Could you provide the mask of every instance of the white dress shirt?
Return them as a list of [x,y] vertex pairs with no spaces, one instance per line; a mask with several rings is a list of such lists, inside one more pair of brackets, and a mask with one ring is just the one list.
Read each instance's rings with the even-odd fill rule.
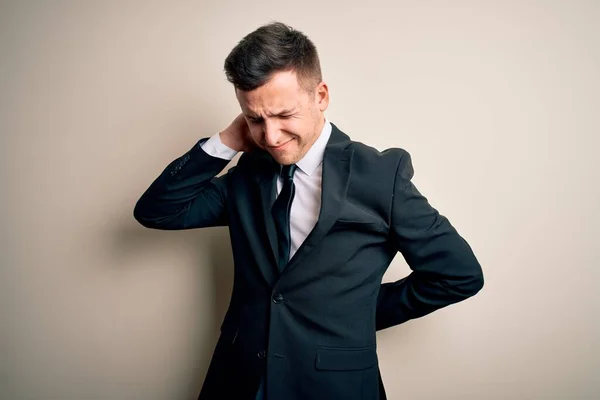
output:
[[[298,167],[294,175],[295,194],[292,203],[290,214],[290,233],[291,237],[290,260],[317,223],[321,205],[322,181],[322,165],[325,149],[333,128],[327,118],[318,138],[301,160],[296,163]],[[211,137],[201,146],[204,151],[211,156],[230,160],[238,153],[221,142],[219,132]],[[277,184],[277,194],[281,191],[283,183],[280,175]]]

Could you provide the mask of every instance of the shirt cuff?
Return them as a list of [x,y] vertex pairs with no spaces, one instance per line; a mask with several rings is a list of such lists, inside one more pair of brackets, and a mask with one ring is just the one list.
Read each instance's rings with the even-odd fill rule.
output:
[[208,155],[219,158],[227,160],[233,159],[238,152],[223,144],[220,138],[220,134],[216,132],[216,134],[212,136],[200,146]]

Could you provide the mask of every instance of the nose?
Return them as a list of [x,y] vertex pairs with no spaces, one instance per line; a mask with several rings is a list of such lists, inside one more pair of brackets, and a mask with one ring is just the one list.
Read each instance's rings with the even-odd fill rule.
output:
[[281,144],[284,140],[279,124],[275,120],[271,119],[265,119],[263,128],[264,132],[264,141],[267,146],[277,146]]

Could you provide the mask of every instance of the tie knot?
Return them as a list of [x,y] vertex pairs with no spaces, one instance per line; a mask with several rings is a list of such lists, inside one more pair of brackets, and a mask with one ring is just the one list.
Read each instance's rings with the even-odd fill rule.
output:
[[294,173],[297,168],[297,166],[296,164],[292,164],[290,165],[284,165],[282,169],[282,178],[290,180],[294,178],[293,177]]

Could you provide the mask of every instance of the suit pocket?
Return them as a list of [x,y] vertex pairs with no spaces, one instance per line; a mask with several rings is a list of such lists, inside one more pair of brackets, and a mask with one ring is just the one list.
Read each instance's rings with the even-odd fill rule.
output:
[[363,229],[381,231],[386,230],[386,225],[385,221],[375,214],[351,203],[347,201],[344,204],[336,222],[336,226],[359,230]]
[[385,233],[387,232],[384,223],[380,222],[372,222],[341,219],[338,219],[335,223],[332,229],[333,232],[337,231],[341,231],[364,232],[370,233],[374,232]]
[[376,345],[357,348],[319,346],[317,349],[316,358],[316,369],[320,370],[339,371],[347,371],[367,369],[377,365],[377,360]]

